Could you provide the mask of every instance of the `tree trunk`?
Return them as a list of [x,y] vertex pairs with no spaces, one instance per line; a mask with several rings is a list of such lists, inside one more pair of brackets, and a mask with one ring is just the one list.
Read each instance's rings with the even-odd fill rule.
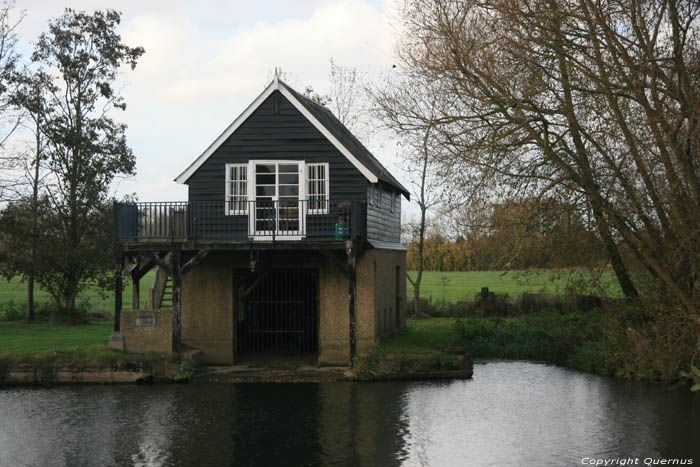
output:
[[34,312],[34,277],[32,273],[27,279],[27,299],[26,310],[25,321],[30,322],[35,320]]
[[[37,116],[36,121],[35,133],[36,141],[36,149],[34,165],[34,169],[32,201],[32,244],[30,254],[32,261],[32,270],[35,266],[36,239],[38,227],[38,196],[41,154],[41,149],[40,116]],[[34,321],[34,271],[31,271],[27,280],[27,300],[25,321],[29,322]]]
[[426,183],[428,163],[428,146],[429,128],[423,138],[422,167],[419,206],[421,211],[421,215],[419,231],[418,260],[418,267],[417,276],[414,284],[414,301],[415,313],[417,314],[421,311],[420,304],[420,287],[422,279],[424,257],[423,259],[424,247],[424,242],[426,218],[426,214],[428,207],[428,203],[426,199]]
[[426,209],[423,204],[421,207],[421,218],[419,230],[418,257],[418,264],[416,280],[414,282],[414,309],[416,314],[420,313],[421,309],[420,302],[420,287],[423,273],[424,253],[425,220],[426,218]]
[[639,294],[633,283],[628,270],[620,254],[611,232],[609,226],[600,209],[592,203],[592,209],[598,227],[598,231],[604,244],[609,259],[618,280],[621,289],[626,298],[637,298]]

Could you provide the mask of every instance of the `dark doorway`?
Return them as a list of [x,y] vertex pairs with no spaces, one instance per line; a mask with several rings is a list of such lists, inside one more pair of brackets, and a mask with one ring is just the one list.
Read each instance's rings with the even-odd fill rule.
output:
[[299,355],[318,352],[319,274],[318,269],[271,269],[257,272],[243,271],[234,271],[234,324],[236,336],[236,357],[255,355]]

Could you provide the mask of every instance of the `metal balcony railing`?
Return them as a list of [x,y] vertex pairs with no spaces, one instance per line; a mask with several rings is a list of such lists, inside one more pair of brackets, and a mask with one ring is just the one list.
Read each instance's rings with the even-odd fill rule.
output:
[[298,200],[275,201],[271,200],[219,202],[146,202],[114,204],[114,241],[186,241],[209,240],[279,240],[324,239],[328,240],[366,238],[366,203],[356,201]]

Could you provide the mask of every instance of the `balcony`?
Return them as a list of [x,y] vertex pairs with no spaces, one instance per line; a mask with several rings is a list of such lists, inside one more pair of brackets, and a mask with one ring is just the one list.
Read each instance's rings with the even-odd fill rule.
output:
[[158,202],[114,203],[114,241],[119,243],[136,242],[164,242],[229,241],[233,242],[266,241],[337,240],[366,238],[366,206],[364,202],[351,201],[301,200],[285,201],[260,200],[256,201],[218,202]]

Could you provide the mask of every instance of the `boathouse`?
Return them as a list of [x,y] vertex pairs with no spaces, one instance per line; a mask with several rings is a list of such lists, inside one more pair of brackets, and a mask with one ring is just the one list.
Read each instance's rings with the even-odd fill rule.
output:
[[[401,198],[410,194],[328,109],[304,96],[276,78],[211,145],[174,180],[188,186],[188,201],[120,203],[114,205],[115,277],[115,323],[110,345],[131,352],[160,351],[180,355],[186,347],[201,349],[205,363],[230,364],[261,355],[309,355],[320,365],[352,365],[356,352],[406,324],[405,248],[400,244]],[[138,280],[155,268],[155,277],[144,307]],[[134,283],[131,309],[123,309],[122,282],[129,275]]]

